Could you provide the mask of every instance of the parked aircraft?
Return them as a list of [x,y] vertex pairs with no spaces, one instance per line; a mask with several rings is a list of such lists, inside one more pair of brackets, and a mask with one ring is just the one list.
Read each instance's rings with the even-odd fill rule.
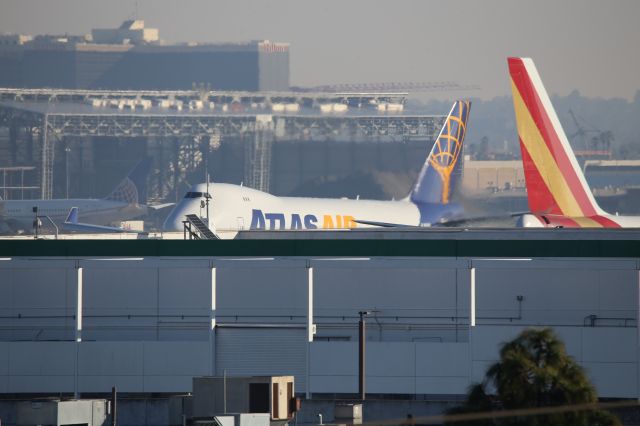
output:
[[384,226],[388,224],[411,226],[426,226],[461,218],[463,213],[462,206],[451,199],[462,172],[462,151],[471,102],[456,100],[428,156],[410,193],[405,199],[397,201],[382,201],[351,199],[330,199],[299,197],[279,197],[247,187],[222,183],[200,184],[194,185],[167,218],[162,229],[166,231],[182,231],[186,214],[206,215],[208,207],[210,215],[208,221],[210,229],[221,238],[233,238],[239,230],[332,229],[347,229],[365,226]]
[[147,188],[145,183],[151,164],[150,159],[141,160],[107,197],[100,199],[62,199],[40,200],[0,200],[0,222],[14,231],[23,230],[31,232],[35,216],[33,208],[38,207],[38,216],[49,216],[56,224],[61,225],[72,207],[76,207],[81,210],[85,220],[100,225],[104,225],[114,222],[127,220],[146,214],[147,206],[139,203],[145,199],[144,192]]
[[532,59],[528,58],[508,58],[508,62],[515,113],[525,175],[530,213],[522,215],[517,222],[520,227],[596,227],[612,228],[640,226],[640,217],[610,215],[598,206],[581,170]]

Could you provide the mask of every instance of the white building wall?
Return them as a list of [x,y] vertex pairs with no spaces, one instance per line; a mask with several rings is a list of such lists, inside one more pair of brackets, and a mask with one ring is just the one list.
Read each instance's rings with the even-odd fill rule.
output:
[[114,385],[122,392],[191,392],[192,376],[208,375],[208,343],[201,342],[83,342],[79,345],[74,342],[0,342],[0,393],[73,393],[76,388],[76,373],[78,392],[107,393]]
[[[636,325],[638,306],[638,261],[590,259],[481,260],[443,258],[413,259],[252,259],[154,258],[125,260],[15,259],[0,262],[0,393],[108,392],[115,384],[121,392],[190,392],[192,376],[212,374],[295,374],[297,392],[328,393],[357,393],[357,323],[359,310],[375,311],[367,319],[367,392],[391,394],[463,394],[470,383],[481,379],[488,366],[497,360],[500,346],[528,326],[551,325],[565,342],[568,351],[586,369],[602,397],[638,397],[638,335]],[[307,265],[314,267],[314,322],[318,328],[313,342],[307,346],[305,329],[307,310]],[[77,266],[83,267],[83,342],[74,342],[76,292],[75,275]],[[476,268],[476,327],[468,333],[470,265]],[[215,267],[217,328],[210,334],[212,267]]]
[[[457,394],[464,393],[469,383],[468,379],[469,363],[467,343],[420,343],[398,342],[372,342],[367,344],[366,363],[366,392],[382,394],[389,393],[410,395],[417,394]],[[318,342],[312,344],[310,384],[314,393],[336,393],[336,387],[340,389],[339,393],[350,393],[354,394],[358,392],[358,343],[342,342]]]

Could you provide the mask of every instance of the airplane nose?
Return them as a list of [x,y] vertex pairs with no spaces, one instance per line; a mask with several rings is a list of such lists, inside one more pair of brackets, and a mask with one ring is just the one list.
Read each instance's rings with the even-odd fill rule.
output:
[[165,220],[162,227],[164,231],[183,231],[183,222],[187,213],[185,208],[175,208],[169,215]]

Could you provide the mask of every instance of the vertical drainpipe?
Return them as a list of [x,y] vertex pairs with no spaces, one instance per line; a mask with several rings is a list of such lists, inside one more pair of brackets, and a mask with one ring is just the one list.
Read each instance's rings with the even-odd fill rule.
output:
[[41,199],[49,199],[52,197],[48,196],[48,189],[50,186],[49,175],[47,172],[49,164],[50,166],[49,153],[49,148],[48,144],[51,142],[48,139],[48,116],[49,115],[45,114],[42,128],[41,139],[42,143],[41,162]]
[[111,411],[111,426],[117,426],[117,390],[115,386],[113,386],[112,389],[112,393],[111,404],[112,402]]
[[212,266],[210,269],[210,283],[211,297],[209,331],[210,367],[210,375],[215,377],[216,371],[215,347],[216,345],[216,303],[217,305],[216,296],[217,290],[216,281],[217,277],[216,272],[216,267]]
[[83,301],[83,269],[77,261],[76,266],[76,303],[75,326],[75,345],[76,347],[74,376],[74,398],[79,399],[78,379],[79,361],[79,354],[80,344],[82,340],[82,317],[83,307],[82,309]]
[[310,391],[310,369],[311,359],[310,361],[311,344],[313,341],[314,330],[313,319],[313,268],[311,265],[310,261],[307,261],[308,280],[307,287],[307,293],[308,297],[307,306],[306,343],[307,350],[306,363],[306,399],[310,399],[311,392]]

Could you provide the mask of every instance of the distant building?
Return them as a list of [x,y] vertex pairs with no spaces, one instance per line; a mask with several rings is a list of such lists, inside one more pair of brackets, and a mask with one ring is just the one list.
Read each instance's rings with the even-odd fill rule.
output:
[[150,43],[159,41],[159,30],[154,28],[145,28],[143,20],[126,20],[118,29],[92,29],[92,38],[94,43],[105,44],[126,44],[130,43],[138,45],[139,44]]
[[32,37],[28,35],[16,34],[0,34],[0,46],[10,46],[21,45],[32,40]]
[[518,160],[506,161],[482,160],[471,160],[465,157],[463,181],[462,185],[465,191],[472,193],[475,192],[484,192],[488,190],[495,192],[515,190],[524,191],[525,181],[522,161]]
[[223,43],[219,44],[203,43],[165,44],[160,41],[158,29],[145,28],[143,20],[130,20],[115,29],[93,29],[91,36],[48,35],[35,37],[14,34],[0,36],[0,87],[37,88],[165,90],[191,89],[195,85],[205,85],[214,90],[277,91],[289,89],[289,44],[265,40],[242,43]]

